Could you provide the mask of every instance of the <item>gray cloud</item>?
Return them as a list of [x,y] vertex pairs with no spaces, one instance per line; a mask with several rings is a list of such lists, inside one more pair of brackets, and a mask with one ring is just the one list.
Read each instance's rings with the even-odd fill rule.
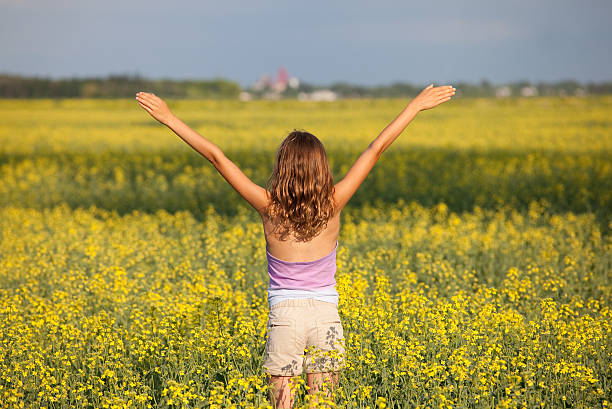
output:
[[395,1],[307,2],[265,1],[261,2],[231,1],[221,2],[186,0],[157,2],[144,0],[91,2],[71,0],[0,0],[0,72],[61,76],[106,75],[110,73],[137,73],[152,77],[228,77],[245,85],[264,73],[273,73],[280,64],[306,81],[321,83],[343,80],[368,84],[387,83],[397,80],[423,83],[429,81],[477,81],[484,78],[497,82],[525,79],[534,81],[573,78],[583,81],[612,80],[612,57],[608,43],[612,35],[609,20],[612,15],[612,2],[591,0],[583,2],[542,0],[537,2],[518,0],[505,2],[475,1],[458,2],[440,1],[417,3]]

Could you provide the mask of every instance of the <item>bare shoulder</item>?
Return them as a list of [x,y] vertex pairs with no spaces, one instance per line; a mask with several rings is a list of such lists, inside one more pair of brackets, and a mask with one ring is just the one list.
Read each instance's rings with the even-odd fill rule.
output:
[[336,246],[339,233],[339,213],[337,213],[329,219],[326,227],[316,236],[308,242],[300,242],[291,237],[286,240],[281,240],[273,234],[275,227],[269,219],[262,217],[266,242],[266,247],[271,256],[287,262],[305,262],[317,260],[330,254]]

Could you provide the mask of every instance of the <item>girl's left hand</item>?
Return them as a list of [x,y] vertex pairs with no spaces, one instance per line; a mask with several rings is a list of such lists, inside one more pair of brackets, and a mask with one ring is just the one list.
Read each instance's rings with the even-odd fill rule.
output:
[[169,121],[174,115],[170,110],[167,105],[163,100],[152,93],[142,92],[138,92],[136,95],[136,99],[140,106],[144,109],[154,118],[162,124],[167,125]]
[[455,93],[456,89],[451,86],[443,86],[435,87],[431,84],[424,89],[423,89],[419,95],[412,100],[411,104],[414,106],[420,111],[430,109],[439,105],[451,99],[451,98]]

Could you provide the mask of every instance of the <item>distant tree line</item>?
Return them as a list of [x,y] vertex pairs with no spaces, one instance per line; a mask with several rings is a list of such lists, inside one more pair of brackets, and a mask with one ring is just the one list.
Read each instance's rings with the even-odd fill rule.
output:
[[[238,83],[224,79],[200,80],[147,79],[136,75],[111,75],[105,78],[75,78],[57,79],[0,74],[0,98],[124,98],[133,97],[137,91],[148,91],[171,98],[202,98],[237,99],[243,90]],[[570,80],[548,83],[544,82],[532,83],[525,81],[495,85],[486,80],[477,83],[451,82],[458,91],[457,96],[475,97],[542,96],[612,94],[612,82],[590,83],[583,84]],[[280,98],[296,98],[301,93],[308,93],[323,89],[331,90],[340,98],[415,97],[425,85],[417,85],[401,82],[396,82],[388,85],[366,86],[340,82],[325,86],[315,85],[302,82],[297,88],[286,90],[275,97]],[[264,94],[247,89],[254,98],[261,98]]]
[[[450,83],[459,91],[457,96],[476,97],[540,96],[559,96],[600,94],[612,94],[612,82],[595,83],[591,82],[583,84],[573,80],[568,80],[549,83],[545,82],[531,83],[527,81],[520,81],[504,84],[493,84],[483,79],[480,83],[471,83],[459,81]],[[324,88],[335,92],[339,98],[414,97],[428,84],[416,85],[402,82],[398,82],[387,85],[371,86],[361,86],[340,82],[324,87],[301,83],[299,88],[291,91],[292,93],[311,92]],[[434,85],[444,85],[447,83],[435,83]]]
[[241,90],[239,84],[223,79],[201,80],[178,80],[164,79],[154,80],[143,78],[139,76],[121,75],[112,75],[105,78],[78,78],[56,79],[0,74],[0,98],[120,98],[133,97],[139,91],[154,92],[159,95],[174,98],[237,98]]

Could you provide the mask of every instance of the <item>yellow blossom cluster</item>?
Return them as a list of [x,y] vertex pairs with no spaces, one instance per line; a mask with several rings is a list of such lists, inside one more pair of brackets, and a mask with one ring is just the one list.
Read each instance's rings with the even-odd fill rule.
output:
[[[304,376],[292,380],[298,407],[379,408],[607,408],[612,397],[612,121],[612,97],[590,98],[474,99],[422,114],[387,151],[342,215],[336,277],[347,362],[331,395],[310,396]],[[205,161],[139,110],[132,101],[44,100],[0,102],[0,408],[270,408],[268,382],[262,368],[268,312],[265,243],[260,219]],[[263,184],[271,169],[274,152],[284,133],[300,126],[322,136],[335,176],[341,175],[405,100],[347,100],[329,104],[292,102],[168,101],[179,116],[222,147],[255,180]]]
[[[611,284],[609,278],[612,242],[599,234],[599,227],[591,215],[551,215],[537,208],[529,218],[499,210],[440,216],[439,209],[400,203],[385,211],[375,208],[347,209],[345,226],[340,238],[337,280],[345,339],[347,367],[341,374],[335,405],[355,407],[368,403],[372,407],[438,407],[475,406],[526,407],[560,405],[562,396],[577,407],[601,404],[610,392],[612,314],[610,310]],[[52,407],[254,407],[267,405],[267,386],[262,364],[267,315],[265,250],[260,223],[248,213],[229,218],[210,210],[206,220],[198,221],[188,212],[120,215],[96,208],[74,209],[64,205],[42,211],[15,207],[2,207],[0,327],[0,399],[14,408],[24,403]],[[306,403],[304,383],[296,387]],[[500,244],[481,253],[488,242]],[[541,235],[549,240],[528,240]]]
[[[353,207],[376,202],[415,201],[429,207],[443,202],[454,211],[470,211],[476,206],[490,208],[504,205],[523,210],[532,201],[546,200],[554,211],[592,212],[599,218],[606,217],[603,210],[612,208],[612,96],[589,98],[538,98],[527,100],[456,100],[435,110],[422,111],[383,156],[351,201]],[[70,100],[0,101],[0,206],[15,204],[41,209],[66,203],[72,207],[95,206],[124,213],[136,210],[149,212],[161,209],[171,212],[187,210],[201,220],[209,205],[222,212],[235,213],[239,197],[211,165],[169,130],[154,120],[133,101]],[[348,100],[330,104],[294,101],[254,101],[247,103],[236,101],[169,101],[171,108],[181,119],[215,143],[257,183],[264,185],[272,169],[275,150],[286,135],[295,127],[303,128],[315,134],[325,145],[335,181],[344,175],[362,151],[407,102],[403,100]]]

